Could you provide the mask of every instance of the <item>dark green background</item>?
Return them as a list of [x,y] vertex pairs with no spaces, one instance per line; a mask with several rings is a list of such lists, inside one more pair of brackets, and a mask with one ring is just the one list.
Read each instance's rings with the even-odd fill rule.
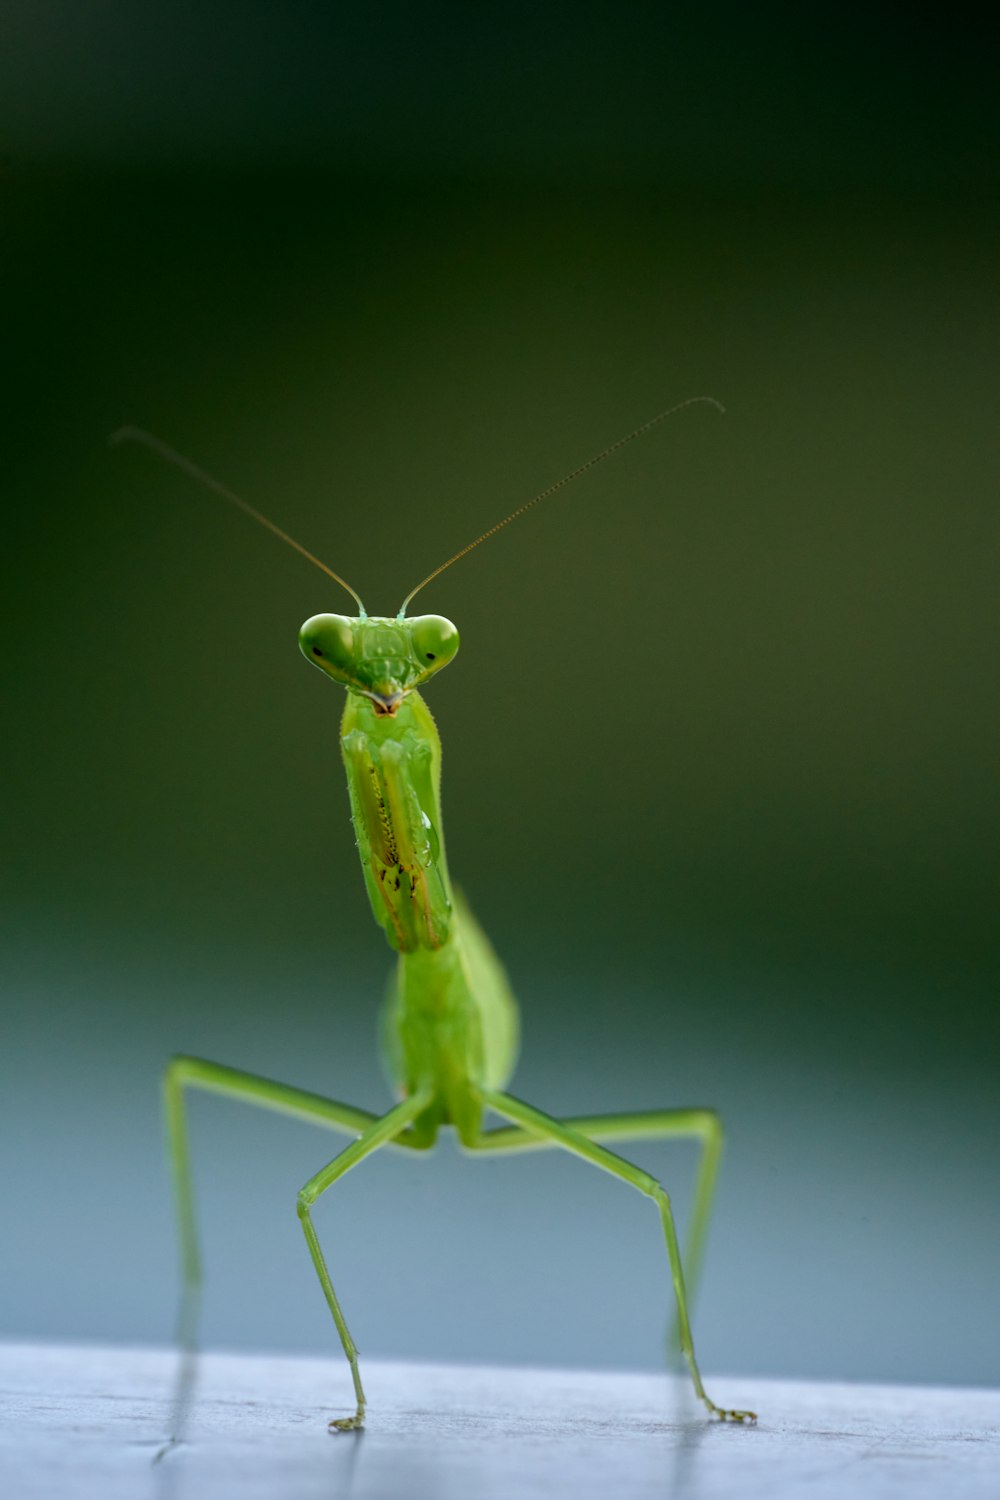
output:
[[[418,578],[495,519],[660,408],[704,391],[729,407],[684,412],[444,576],[420,600],[459,623],[463,652],[428,693],[444,739],[446,824],[452,865],[508,964],[525,1012],[520,1094],[553,1112],[710,1103],[732,1131],[696,1329],[708,1370],[969,1382],[998,1379],[996,990],[997,130],[984,41],[955,11],[933,31],[894,5],[833,12],[652,6],[416,9],[51,5],[6,6],[0,64],[4,340],[6,900],[3,1059],[4,1242],[0,1329],[18,1336],[167,1339],[176,1289],[172,1227],[159,1135],[157,1076],[171,1050],[195,1051],[379,1108],[373,1022],[389,958],[366,908],[337,752],[338,694],[297,656],[297,625],[347,598],[279,544],[140,450],[107,451],[106,433],[125,421],[151,428],[247,496],[350,579],[374,612],[391,612]],[[658,1228],[645,1203],[571,1160],[460,1163],[447,1145],[430,1161],[375,1159],[317,1214],[358,1343],[367,1354],[653,1366],[659,1361],[667,1291]],[[294,1193],[333,1148],[313,1130],[202,1099],[192,1108],[209,1269],[205,1336],[215,1344],[329,1350],[335,1345],[294,1218]],[[692,1153],[646,1145],[637,1153],[686,1203]]]

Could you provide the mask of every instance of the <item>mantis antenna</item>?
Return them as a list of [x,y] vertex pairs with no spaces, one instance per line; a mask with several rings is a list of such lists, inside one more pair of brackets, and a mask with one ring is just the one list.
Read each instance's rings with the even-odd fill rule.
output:
[[181,454],[145,430],[126,425],[112,433],[108,441],[114,447],[126,442],[140,443],[189,476],[231,503],[276,535],[346,590],[356,600],[362,620],[367,617],[361,598],[346,581],[267,517]]
[[521,505],[461,549],[425,577],[407,596],[400,608],[397,618],[403,620],[408,605],[423,588],[444,571],[526,512],[567,485],[660,422],[692,404],[708,403],[724,414],[725,409],[721,402],[711,396],[695,396],[684,400],[661,412],[607,447]]

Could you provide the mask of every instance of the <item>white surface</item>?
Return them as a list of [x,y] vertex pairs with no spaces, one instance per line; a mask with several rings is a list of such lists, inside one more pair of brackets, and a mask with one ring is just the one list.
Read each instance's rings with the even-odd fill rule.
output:
[[172,1428],[177,1359],[166,1350],[0,1345],[0,1488],[6,1500],[56,1496],[172,1500],[194,1497],[305,1500],[495,1500],[633,1497],[838,1497],[1000,1497],[1000,1394],[988,1391],[716,1379],[707,1382],[717,1401],[755,1406],[761,1417],[758,1427],[722,1426],[702,1418],[681,1382],[645,1375],[364,1363],[370,1423],[362,1435],[330,1435],[325,1421],[350,1408],[348,1372],[340,1361],[212,1354],[202,1357],[185,1441],[154,1462]]

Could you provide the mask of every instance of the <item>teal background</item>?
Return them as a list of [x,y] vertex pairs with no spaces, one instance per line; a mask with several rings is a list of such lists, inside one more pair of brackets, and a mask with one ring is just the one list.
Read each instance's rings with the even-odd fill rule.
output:
[[[440,578],[419,601],[460,625],[462,653],[427,693],[444,741],[444,808],[451,864],[508,965],[525,1014],[517,1093],[554,1113],[712,1103],[731,1130],[695,1332],[708,1371],[995,1383],[998,1369],[997,692],[997,130],[983,38],[956,12],[934,32],[891,5],[805,18],[800,11],[648,6],[342,11],[337,7],[7,6],[0,60],[0,209],[5,290],[5,874],[0,1331],[12,1336],[167,1340],[176,1296],[175,1250],[158,1115],[158,1075],[172,1050],[193,1051],[377,1108],[386,1102],[373,1036],[389,956],[365,906],[336,742],[341,699],[296,653],[298,624],[347,598],[261,531],[139,449],[108,451],[105,436],[125,421],[150,428],[246,496],[352,581],[373,612],[392,612],[417,578],[516,505],[667,404],[707,392],[728,406],[682,413]],[[463,1162],[446,1143],[430,1161],[377,1158],[342,1184],[316,1215],[358,1344],[369,1355],[655,1367],[667,1318],[663,1247],[646,1203],[569,1159]],[[192,1110],[208,1269],[204,1336],[215,1345],[329,1351],[336,1345],[294,1218],[294,1193],[334,1147],[308,1127],[199,1098]],[[691,1150],[645,1145],[634,1153],[687,1205]]]

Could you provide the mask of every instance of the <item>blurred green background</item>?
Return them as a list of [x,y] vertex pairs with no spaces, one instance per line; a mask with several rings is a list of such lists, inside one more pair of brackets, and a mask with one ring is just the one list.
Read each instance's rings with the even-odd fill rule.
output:
[[[147,426],[230,484],[348,577],[374,612],[392,612],[417,579],[499,516],[665,405],[708,392],[728,407],[684,412],[447,573],[420,600],[459,623],[462,654],[428,692],[445,744],[444,808],[451,864],[507,963],[523,1005],[524,1045],[515,1091],[555,1113],[712,1103],[731,1129],[695,1334],[708,1371],[988,1383],[1000,1375],[997,1023],[997,105],[984,38],[957,10],[931,24],[894,5],[825,11],[649,5],[517,7],[69,5],[6,5],[0,61],[0,206],[5,295],[5,844],[2,1333],[17,1336],[167,1340],[177,1292],[173,1230],[160,1138],[158,1075],[171,1050],[193,1051],[377,1108],[385,1101],[373,1031],[389,957],[366,908],[336,742],[341,697],[298,657],[298,624],[347,600],[299,558],[143,451],[105,448],[118,424]],[[555,1157],[467,1164],[445,1144],[431,1160],[374,1159],[325,1201],[317,1215],[354,1334],[366,1354],[656,1367],[667,1317],[663,1249],[647,1204],[580,1164]],[[209,1273],[204,1336],[215,1345],[332,1351],[336,1343],[294,1217],[294,1193],[336,1145],[307,1127],[199,1097],[191,1107]],[[687,1206],[693,1152],[647,1145],[634,1152]]]

